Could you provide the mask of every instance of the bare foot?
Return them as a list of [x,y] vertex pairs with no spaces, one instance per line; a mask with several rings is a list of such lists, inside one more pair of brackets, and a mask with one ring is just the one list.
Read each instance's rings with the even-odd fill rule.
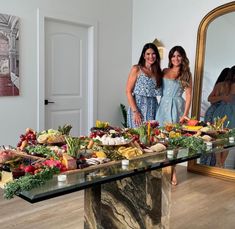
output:
[[172,185],[176,186],[177,184],[176,172],[173,172],[171,182]]
[[171,184],[174,186],[178,185],[177,184],[177,180],[171,180]]
[[215,167],[222,168],[222,164],[221,163],[217,163],[216,162]]

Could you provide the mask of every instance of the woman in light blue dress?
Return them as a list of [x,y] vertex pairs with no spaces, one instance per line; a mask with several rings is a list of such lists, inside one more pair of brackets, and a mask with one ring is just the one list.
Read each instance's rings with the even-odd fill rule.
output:
[[[164,126],[164,124],[169,123],[175,123],[182,122],[188,119],[188,115],[191,103],[192,85],[192,78],[189,66],[189,61],[187,57],[184,49],[180,46],[174,46],[170,51],[168,56],[169,60],[168,68],[163,70],[163,93],[156,115],[155,119],[159,122],[160,126]],[[172,174],[171,181],[173,185],[177,185],[175,165],[172,169]],[[185,93],[185,99],[181,96]]]
[[[186,119],[188,119],[188,115],[191,103],[192,87],[192,79],[190,70],[189,65],[189,61],[187,57],[184,49],[180,46],[175,46],[170,50],[169,55],[169,68],[163,70],[163,81],[162,90],[163,88],[162,97],[156,115],[156,120],[159,121],[160,126],[164,126],[165,123],[175,123],[182,122]],[[185,99],[181,96],[185,93]]]
[[127,116],[127,121],[128,127],[133,128],[137,127],[146,121],[153,120],[155,119],[156,111],[158,106],[157,99],[157,95],[161,95],[161,88],[162,72],[160,66],[160,56],[157,47],[152,43],[147,43],[143,48],[139,61],[137,65],[132,66],[128,79],[126,88],[126,92],[129,105]]
[[156,119],[159,123],[160,126],[164,126],[164,124],[169,123],[178,123],[181,117],[183,116],[185,107],[185,101],[182,96],[184,92],[184,89],[181,84],[180,80],[176,79],[172,79],[167,77],[163,77],[163,95],[161,99],[159,107],[156,114]]

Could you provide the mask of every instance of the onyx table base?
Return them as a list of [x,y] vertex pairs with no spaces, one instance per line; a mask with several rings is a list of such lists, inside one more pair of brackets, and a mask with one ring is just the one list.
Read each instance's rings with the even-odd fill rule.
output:
[[169,223],[171,191],[171,186],[170,182],[171,174],[171,167],[167,167],[162,169],[147,172],[105,184],[95,186],[85,190],[84,202],[85,216],[84,229],[142,229],[169,228]]

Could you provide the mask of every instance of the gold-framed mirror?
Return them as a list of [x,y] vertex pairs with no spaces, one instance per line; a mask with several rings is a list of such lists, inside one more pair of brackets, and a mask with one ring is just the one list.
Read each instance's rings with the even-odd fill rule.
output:
[[[220,23],[226,21],[227,21],[232,28],[233,33],[235,34],[235,1],[229,3],[222,5],[214,9],[207,14],[202,20],[199,26],[197,36],[197,43],[195,65],[193,93],[192,108],[192,116],[194,116],[198,119],[202,119],[203,113],[203,107],[204,101],[207,101],[207,96],[211,89],[207,82],[204,82],[206,77],[209,75],[213,75],[214,78],[208,80],[211,84],[212,88],[219,75],[219,71],[226,67],[230,67],[235,64],[232,60],[234,60],[234,51],[233,54],[233,59],[230,58],[228,62],[226,62],[226,57],[224,63],[214,63],[210,61],[213,57],[215,59],[221,57],[221,50],[226,51],[222,49],[229,45],[225,38],[227,36],[221,36],[224,32],[224,30],[220,32],[218,31],[220,26],[227,27]],[[235,181],[235,170],[203,165],[198,162],[198,160],[195,160],[188,163],[188,171],[194,172],[206,175],[224,179],[231,180]],[[211,42],[215,44],[216,49],[209,55],[211,49],[210,46]],[[220,51],[218,45],[218,40],[213,38],[217,38],[223,40]],[[207,69],[208,65],[213,66],[213,71]],[[230,48],[234,47],[234,43],[231,43]],[[207,95],[202,94],[205,91],[207,91]],[[214,53],[217,52],[218,56]],[[231,18],[234,17],[234,20]]]

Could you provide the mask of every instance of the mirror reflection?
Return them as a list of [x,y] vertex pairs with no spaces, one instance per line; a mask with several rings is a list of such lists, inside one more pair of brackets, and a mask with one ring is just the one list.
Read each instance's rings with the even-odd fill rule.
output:
[[[214,118],[227,116],[227,120],[224,127],[235,128],[235,60],[234,56],[235,52],[234,40],[235,34],[235,12],[230,12],[217,18],[209,24],[207,31],[205,43],[205,51],[204,68],[202,76],[201,102],[200,111],[200,120],[213,122]],[[229,150],[206,158],[202,158],[198,162],[201,164],[219,167],[229,169],[235,169],[235,150]]]
[[205,55],[203,76],[202,89],[201,110],[200,115],[203,120],[206,111],[210,104],[207,99],[209,95],[212,91],[215,83],[221,73],[223,69],[228,67],[231,68],[235,63],[235,47],[234,43],[235,31],[235,12],[231,12],[221,16],[212,21],[208,27],[207,32],[205,50]]

